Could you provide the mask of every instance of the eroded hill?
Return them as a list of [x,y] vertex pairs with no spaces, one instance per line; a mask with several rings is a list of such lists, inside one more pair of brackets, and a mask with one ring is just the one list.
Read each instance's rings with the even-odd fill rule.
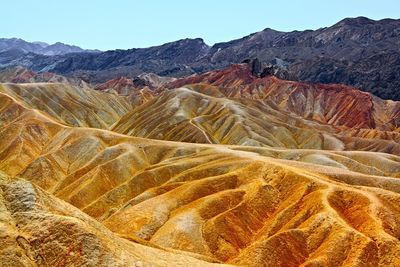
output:
[[180,79],[166,84],[155,90],[133,88],[131,97],[141,104],[136,106],[112,126],[111,130],[124,134],[148,138],[186,142],[293,148],[306,148],[330,150],[355,150],[378,151],[400,155],[400,132],[399,128],[400,110],[400,102],[386,101],[350,87],[339,85],[330,85],[299,83],[281,80],[273,76],[260,77],[254,76],[248,64],[238,64],[221,71],[215,71]]
[[[400,158],[395,150],[398,141],[375,138],[363,138],[376,143],[356,148],[358,137],[354,137],[350,127],[307,120],[302,116],[284,108],[255,99],[235,100],[197,92],[200,88],[167,90],[143,104],[148,110],[158,102],[159,110],[149,114],[137,112],[143,119],[155,113],[142,127],[151,127],[153,121],[169,124],[175,119],[175,129],[180,129],[179,120],[194,112],[204,112],[206,120],[213,121],[208,131],[227,138],[231,145],[185,143],[137,138],[102,129],[71,126],[61,115],[53,117],[47,106],[39,105],[24,95],[39,89],[34,95],[46,95],[56,99],[59,92],[54,85],[3,86],[0,101],[0,169],[4,174],[1,179],[4,233],[9,233],[0,246],[1,255],[10,262],[29,264],[69,264],[125,265],[136,261],[157,265],[204,265],[211,262],[221,262],[249,266],[312,266],[398,266],[400,257]],[[319,146],[310,149],[273,145],[275,141],[286,136],[288,141],[309,133],[308,139],[314,140],[320,132],[338,135],[348,127],[350,142],[341,141],[349,151],[321,150]],[[100,99],[104,101],[95,114],[83,112],[73,113],[80,121],[92,121],[92,116],[111,114],[125,102],[116,101],[115,95],[78,91],[61,99],[80,99],[80,104]],[[258,130],[281,128],[284,133],[272,132],[263,139],[273,143],[249,146],[239,141],[255,137],[243,124],[261,121]],[[194,132],[193,141],[208,135],[189,127],[186,133],[171,134],[169,140],[176,136],[185,137]],[[211,131],[211,126],[229,123],[233,119],[232,127],[224,133],[220,130]],[[57,114],[72,112],[68,105],[76,100],[60,106]],[[127,112],[107,121],[111,122],[121,115],[121,121],[136,114],[122,108]],[[172,116],[168,115],[170,106],[177,107]],[[205,88],[222,95],[220,89]],[[380,146],[386,153],[374,152]],[[139,111],[142,105],[132,109]],[[353,128],[359,131],[369,128]],[[319,142],[309,141],[314,146]],[[25,92],[23,86],[31,89]],[[71,239],[67,236],[81,237]]]
[[[88,88],[83,88],[69,84],[51,83],[29,83],[25,84],[0,84],[0,92],[4,98],[11,98],[14,104],[18,104],[28,109],[34,109],[56,120],[60,123],[72,126],[83,126],[103,129],[107,129],[125,114],[132,109],[132,104],[128,98],[118,96],[111,94],[103,94]],[[4,111],[8,110],[7,104],[1,107]]]

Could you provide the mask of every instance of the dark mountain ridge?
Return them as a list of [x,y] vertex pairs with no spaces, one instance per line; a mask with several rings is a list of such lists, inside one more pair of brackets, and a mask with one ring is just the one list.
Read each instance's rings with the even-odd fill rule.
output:
[[400,100],[400,41],[400,20],[393,19],[373,20],[363,17],[344,19],[330,27],[312,30],[285,32],[278,31],[267,28],[261,31],[236,40],[216,44],[210,47],[201,39],[186,39],[148,48],[123,50],[115,50],[98,53],[73,53],[65,55],[49,56],[30,53],[0,52],[0,67],[6,67],[20,65],[35,71],[49,71],[69,76],[78,77],[94,83],[102,82],[119,76],[134,77],[144,72],[157,74],[163,76],[179,77],[211,70],[223,68],[233,63],[239,63],[247,59],[258,58],[262,63],[277,66],[285,71],[287,79],[325,83],[340,83],[350,85],[372,93],[382,98]]
[[21,53],[33,53],[41,55],[46,55],[50,56],[59,55],[64,55],[70,53],[93,52],[101,52],[98,50],[91,50],[83,49],[77,46],[65,44],[60,42],[57,42],[53,44],[48,44],[44,42],[28,42],[22,39],[18,38],[0,38],[0,52],[4,52],[10,50],[14,50],[16,49],[21,51]]

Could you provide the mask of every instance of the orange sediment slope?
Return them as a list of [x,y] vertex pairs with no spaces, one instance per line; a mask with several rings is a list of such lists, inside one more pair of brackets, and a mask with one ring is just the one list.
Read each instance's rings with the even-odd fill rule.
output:
[[[8,232],[7,242],[0,244],[1,257],[11,263],[38,264],[72,264],[122,265],[138,261],[151,265],[189,265],[200,266],[217,262],[249,266],[341,266],[398,266],[400,257],[400,158],[394,150],[389,150],[382,145],[395,141],[372,137],[364,140],[378,140],[375,146],[358,147],[351,131],[362,132],[364,128],[348,130],[349,143],[339,137],[345,128],[328,124],[317,124],[287,111],[272,107],[247,106],[242,102],[210,96],[188,89],[170,90],[148,102],[139,117],[146,118],[145,110],[159,106],[158,115],[142,125],[153,131],[161,129],[150,125],[152,120],[163,122],[168,100],[179,107],[171,118],[178,121],[197,111],[205,116],[201,119],[192,118],[185,127],[196,133],[191,140],[180,140],[185,134],[171,134],[169,139],[179,141],[195,141],[202,137],[204,143],[217,141],[224,144],[198,144],[137,138],[107,130],[83,127],[73,127],[61,116],[53,118],[48,108],[28,103],[24,95],[7,92],[3,90],[0,99],[0,150],[1,194],[3,233]],[[258,133],[279,127],[295,132],[281,136],[274,131],[262,139],[285,144],[284,140],[303,140],[312,139],[310,147],[258,145],[240,140],[258,140],[247,127],[239,128],[251,119],[260,124]],[[342,149],[338,145],[322,150],[310,133],[317,130],[340,141]],[[128,110],[115,116],[115,127],[119,127],[124,119],[135,115]],[[80,122],[90,121],[91,114],[73,113]],[[42,84],[41,95],[58,92]],[[305,125],[312,125],[307,136],[300,137]],[[269,125],[255,120],[263,114]],[[82,103],[79,95],[73,94],[74,103]],[[375,152],[377,146],[392,154]],[[230,126],[220,126],[232,119],[234,123]],[[99,106],[100,110],[111,111],[111,107]],[[219,117],[227,116],[225,120],[218,121]],[[71,240],[68,236],[83,237]]]
[[222,97],[212,93],[216,88],[209,86],[190,85],[185,88],[166,90],[156,97],[134,108],[123,116],[110,129],[116,132],[134,136],[156,139],[198,143],[208,143],[253,146],[259,146],[278,147],[295,149],[299,148],[331,150],[362,150],[383,152],[400,155],[400,135],[398,131],[393,129],[389,131],[372,128],[362,128],[341,126],[308,118],[287,110],[270,101],[262,101],[255,99]]

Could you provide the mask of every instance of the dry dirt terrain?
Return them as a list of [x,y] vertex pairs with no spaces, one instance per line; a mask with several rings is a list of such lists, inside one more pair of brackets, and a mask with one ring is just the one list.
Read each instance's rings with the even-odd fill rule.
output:
[[131,88],[132,93],[121,95],[109,88],[108,93],[63,83],[0,84],[0,261],[3,266],[206,266],[210,265],[275,266],[400,266],[400,102],[382,100],[347,86],[309,84],[283,81],[271,76],[262,78],[252,76],[247,66],[238,64],[222,71],[216,71],[159,84],[158,88]]

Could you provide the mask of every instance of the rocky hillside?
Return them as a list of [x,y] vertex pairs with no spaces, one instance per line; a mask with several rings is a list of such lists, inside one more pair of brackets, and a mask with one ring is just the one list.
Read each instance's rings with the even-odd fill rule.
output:
[[149,72],[156,73],[163,76],[184,75],[195,73],[189,66],[194,62],[205,56],[209,48],[201,39],[186,39],[154,47],[139,49],[119,50],[115,50],[98,53],[87,53],[71,54],[63,56],[51,56],[27,54],[12,50],[0,52],[0,67],[8,67],[18,65],[23,66],[35,71],[47,71],[75,76],[94,82],[104,81],[121,76],[134,77],[145,72]]
[[282,70],[282,78],[303,81],[308,81],[324,83],[340,83],[353,86],[372,93],[382,98],[399,100],[400,62],[400,20],[387,19],[376,21],[362,17],[345,19],[330,27],[315,30],[284,32],[267,29],[233,41],[216,44],[210,47],[201,39],[186,39],[154,47],[142,49],[118,50],[94,54],[90,53],[70,54],[62,56],[51,56],[27,54],[20,51],[10,50],[0,52],[0,66],[5,67],[21,65],[36,71],[50,71],[71,76],[76,76],[92,82],[101,82],[122,76],[132,78],[143,73],[155,73],[162,76],[172,76],[176,77],[196,73],[201,73],[209,70],[223,68],[232,63],[239,63],[250,58],[257,58],[265,64],[269,64]]
[[234,41],[214,45],[207,56],[207,61],[217,65],[229,62],[238,62],[248,57],[256,57],[261,60],[283,66],[298,80],[328,83],[340,83],[354,86],[373,93],[378,96],[385,98],[400,99],[399,85],[400,75],[400,20],[388,19],[377,21],[362,17],[351,19],[345,19],[330,27],[311,31],[278,32],[268,28],[262,31]]
[[140,88],[132,89],[131,102],[140,103],[122,117],[111,129],[116,132],[134,136],[157,139],[199,143],[224,144],[254,146],[266,146],[292,148],[308,148],[328,150],[363,150],[387,152],[400,155],[400,103],[381,99],[351,87],[335,84],[312,84],[281,80],[273,76],[258,77],[254,75],[251,67],[247,64],[236,64],[220,71],[213,71],[180,79],[167,83],[156,89]]
[[[227,97],[223,95],[228,88],[205,85],[196,89],[184,88],[166,90],[140,105],[132,112],[124,99],[113,94],[69,88],[62,84],[35,84],[13,85],[0,85],[0,200],[0,260],[7,266],[125,266],[134,264],[138,266],[217,266],[222,263],[244,266],[399,266],[400,262],[400,156],[393,148],[396,142],[367,136],[359,137],[350,132],[350,138],[340,141],[332,137],[336,133],[324,134],[326,138],[321,142],[316,138],[323,136],[316,130],[346,134],[344,126],[317,123],[317,119],[305,119],[270,102],[246,97]],[[173,137],[186,135],[170,134],[175,130],[180,131],[190,124],[199,129],[193,140],[204,138],[211,132],[214,140],[228,140],[230,145],[218,144],[196,144],[134,137],[103,129],[116,127],[114,121],[128,122],[133,118],[137,120],[131,127],[145,127],[137,135],[158,133]],[[310,89],[309,104],[315,94],[317,108],[322,98]],[[306,144],[300,149],[273,144],[301,144]],[[315,149],[318,143],[332,146],[329,150]],[[96,120],[102,129],[84,127]],[[244,141],[252,139],[271,143],[260,145]],[[349,113],[349,120],[359,121],[359,115]],[[145,115],[141,109],[152,111],[153,118]],[[347,125],[348,130],[361,131],[357,126]],[[359,148],[369,138],[376,142]],[[332,106],[321,104],[323,114]],[[297,91],[298,101],[306,101]],[[356,100],[350,92],[346,98]],[[385,153],[375,152],[380,147]]]

